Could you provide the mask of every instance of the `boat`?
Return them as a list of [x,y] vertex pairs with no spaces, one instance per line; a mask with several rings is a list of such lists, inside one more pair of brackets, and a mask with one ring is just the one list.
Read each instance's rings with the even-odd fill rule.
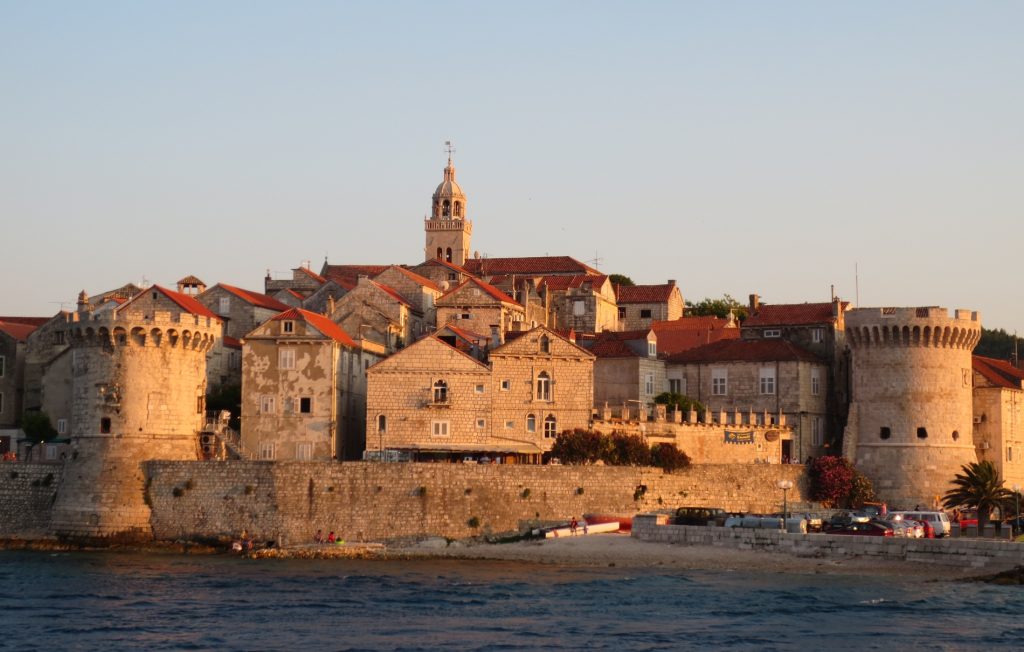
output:
[[589,524],[601,524],[615,522],[619,524],[619,531],[626,532],[630,532],[632,528],[633,516],[619,516],[603,514],[584,514],[584,519]]
[[545,538],[554,538],[578,536],[616,532],[620,529],[617,521],[612,522],[591,524],[588,520],[579,524],[574,534],[569,526],[558,527],[544,531]]

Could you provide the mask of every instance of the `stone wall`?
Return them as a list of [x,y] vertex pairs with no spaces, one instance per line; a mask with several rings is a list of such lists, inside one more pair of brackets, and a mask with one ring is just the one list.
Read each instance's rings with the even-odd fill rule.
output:
[[1012,542],[977,539],[918,539],[871,537],[818,534],[788,534],[777,530],[759,529],[665,525],[665,518],[654,515],[643,515],[634,519],[632,536],[641,540],[680,545],[702,545],[747,550],[762,550],[802,557],[872,557],[930,563],[969,568],[1007,568],[1024,564],[1024,546]]
[[799,503],[804,492],[803,466],[751,465],[694,466],[671,475],[651,468],[493,465],[284,462],[181,462],[153,461],[145,464],[147,478],[146,500],[152,507],[152,534],[158,539],[237,536],[244,528],[260,539],[276,539],[289,543],[304,542],[318,529],[338,532],[345,540],[376,540],[433,535],[455,538],[514,530],[530,520],[558,520],[593,512],[629,515],[646,510],[674,508],[681,505],[719,507],[733,511],[776,511],[781,509],[781,493],[775,483],[784,477],[797,483],[788,498]]
[[0,538],[38,538],[47,535],[51,508],[61,477],[61,466],[52,464],[0,463]]

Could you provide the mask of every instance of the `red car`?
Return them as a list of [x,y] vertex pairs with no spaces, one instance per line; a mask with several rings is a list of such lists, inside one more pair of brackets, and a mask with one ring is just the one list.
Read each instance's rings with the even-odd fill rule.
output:
[[843,527],[829,530],[826,534],[870,536],[893,537],[894,533],[893,529],[879,523],[873,522],[867,522],[865,523],[852,523]]

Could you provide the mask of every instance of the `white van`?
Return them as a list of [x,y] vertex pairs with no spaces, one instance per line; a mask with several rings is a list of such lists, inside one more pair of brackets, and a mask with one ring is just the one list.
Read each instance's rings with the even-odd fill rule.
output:
[[900,515],[904,518],[928,523],[933,527],[936,538],[941,537],[949,536],[951,529],[951,525],[947,515],[943,512],[911,511],[898,511],[890,513]]

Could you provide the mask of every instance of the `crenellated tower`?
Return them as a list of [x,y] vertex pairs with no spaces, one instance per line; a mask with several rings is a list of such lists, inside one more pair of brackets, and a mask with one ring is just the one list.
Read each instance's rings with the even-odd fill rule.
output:
[[932,509],[950,487],[951,480],[963,464],[978,461],[972,434],[972,351],[981,335],[980,313],[958,309],[952,315],[943,307],[853,309],[845,313],[847,342],[851,352],[851,404],[844,442],[844,454],[871,480],[877,493],[896,507],[911,508],[918,504]]
[[444,177],[432,196],[431,214],[425,221],[426,242],[425,249],[425,260],[438,259],[462,266],[469,256],[472,222],[466,218],[466,198],[456,179],[455,168],[452,161],[452,150],[449,144],[448,153],[448,163],[444,170]]
[[198,460],[197,435],[205,417],[206,355],[221,333],[221,321],[191,297],[155,286],[145,290],[117,309],[92,312],[86,302],[66,317],[72,369],[72,412],[71,450],[65,464],[51,518],[51,528],[57,536],[84,539],[108,538],[145,539],[151,537],[143,463],[149,460]]

